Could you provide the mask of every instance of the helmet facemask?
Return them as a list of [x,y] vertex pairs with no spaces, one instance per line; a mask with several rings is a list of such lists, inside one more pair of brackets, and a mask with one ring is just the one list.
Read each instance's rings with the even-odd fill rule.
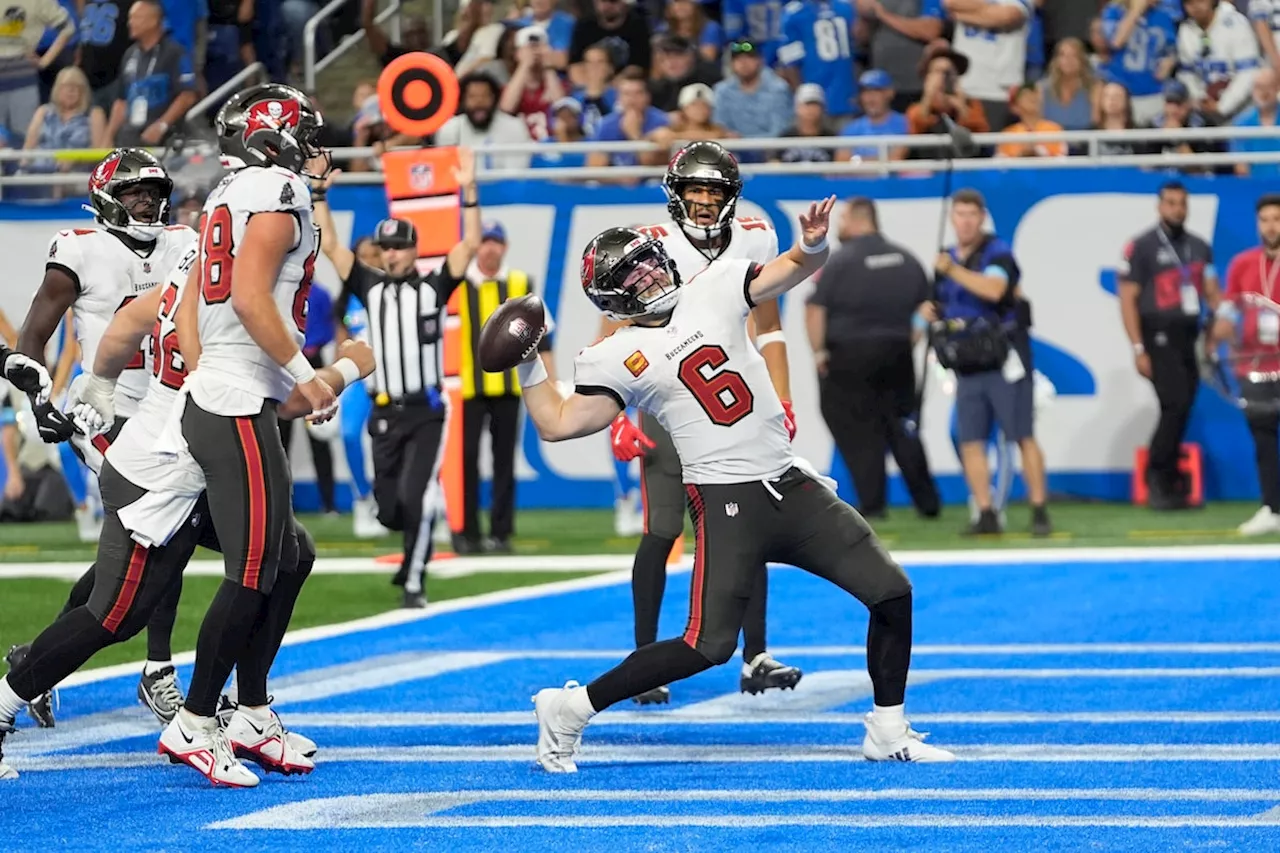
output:
[[92,210],[104,227],[121,232],[133,239],[144,242],[154,242],[168,223],[172,182],[167,178],[145,178],[115,185],[109,189],[94,189],[91,193]]
[[648,242],[630,252],[594,283],[594,300],[606,316],[615,321],[665,318],[671,314],[679,300],[680,278],[675,266],[658,242]]
[[[668,199],[668,209],[675,222],[680,225],[687,235],[697,240],[710,241],[718,237],[728,229],[733,220],[741,190],[741,185],[716,177],[695,177],[676,179],[668,178],[662,185]],[[716,190],[721,196],[721,200],[711,202]],[[697,200],[688,200],[691,195]],[[707,211],[711,213],[711,217],[706,216]]]

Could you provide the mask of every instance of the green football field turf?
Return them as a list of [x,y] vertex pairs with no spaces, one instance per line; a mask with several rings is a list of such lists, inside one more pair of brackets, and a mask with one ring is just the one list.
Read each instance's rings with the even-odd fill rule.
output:
[[[873,526],[890,547],[901,549],[959,549],[963,548],[1091,546],[1161,544],[1209,544],[1245,541],[1234,532],[1237,525],[1255,513],[1257,505],[1236,502],[1212,504],[1202,509],[1172,513],[1158,513],[1124,504],[1100,503],[1061,503],[1050,506],[1056,533],[1046,540],[1033,539],[1025,532],[1029,524],[1029,510],[1020,504],[1009,509],[1009,532],[1001,537],[970,538],[959,535],[968,515],[964,507],[947,507],[941,518],[930,521],[919,519],[911,509],[895,508],[887,520],[876,521]],[[639,539],[614,536],[612,511],[594,510],[527,510],[519,513],[515,551],[521,555],[632,553]],[[87,564],[93,560],[93,547],[79,543],[73,523],[54,524],[0,524],[0,564],[49,561],[83,561]],[[306,514],[301,518],[316,539],[320,557],[373,557],[397,551],[398,538],[358,541],[351,533],[351,516],[327,517]],[[201,552],[200,559],[215,556]]]
[[[970,538],[959,535],[968,515],[963,507],[948,507],[940,519],[925,522],[908,509],[897,509],[873,526],[889,547],[898,550],[1031,547],[1125,546],[1236,543],[1246,541],[1276,541],[1280,536],[1246,540],[1235,534],[1235,527],[1257,508],[1247,503],[1223,503],[1180,513],[1155,513],[1128,505],[1063,503],[1050,508],[1057,533],[1047,539],[1034,539],[1024,532],[1030,520],[1026,506],[1015,506],[1009,512],[1010,532],[1001,537]],[[627,554],[633,552],[638,539],[615,537],[611,511],[524,511],[518,516],[519,535],[514,542],[517,555]],[[396,608],[399,592],[388,584],[388,574],[316,575],[307,583],[292,624],[297,628],[348,621]],[[13,643],[29,640],[57,614],[71,583],[47,579],[0,579],[0,653]],[[22,525],[0,525],[0,565],[49,561],[92,562],[92,548],[79,543],[72,524]],[[351,535],[350,517],[303,516],[303,520],[316,539],[320,557],[374,557],[398,551],[395,537],[362,542]],[[437,601],[513,587],[578,577],[585,573],[488,573],[430,580],[430,598]],[[199,623],[218,583],[217,577],[188,577],[174,637],[174,651],[193,649]],[[102,652],[90,663],[97,666],[140,659],[146,655],[142,636]],[[217,556],[202,552],[201,559]]]

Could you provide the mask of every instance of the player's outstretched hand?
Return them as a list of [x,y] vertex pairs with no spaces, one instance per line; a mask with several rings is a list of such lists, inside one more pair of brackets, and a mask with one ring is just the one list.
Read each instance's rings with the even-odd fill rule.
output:
[[298,383],[298,388],[311,407],[311,413],[307,416],[307,420],[321,423],[333,417],[337,409],[337,398],[331,387],[318,376],[305,383]]
[[808,211],[800,215],[799,220],[802,232],[802,240],[806,245],[813,246],[821,244],[826,238],[829,227],[830,214],[836,202],[836,196],[832,195],[820,201],[812,203]]
[[349,338],[338,349],[338,358],[349,358],[359,370],[362,378],[371,375],[375,368],[375,360],[373,350],[367,342]]
[[30,397],[34,406],[40,406],[48,403],[52,392],[52,381],[46,369],[32,358],[21,353],[9,352],[4,360],[2,368],[4,377],[16,388]]
[[476,179],[475,170],[475,158],[473,150],[464,146],[458,146],[457,151],[458,166],[454,169],[454,178],[459,187],[465,188],[474,184]]

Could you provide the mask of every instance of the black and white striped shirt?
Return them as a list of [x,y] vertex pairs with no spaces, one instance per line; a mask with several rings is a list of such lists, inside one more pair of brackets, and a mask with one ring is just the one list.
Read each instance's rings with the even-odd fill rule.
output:
[[384,396],[394,403],[411,403],[424,401],[432,390],[439,392],[443,379],[443,333],[447,301],[461,281],[450,276],[446,263],[438,270],[425,276],[416,273],[405,279],[396,279],[356,261],[334,308],[344,308],[350,296],[354,295],[364,305],[368,317],[369,337],[375,358],[375,369],[369,391],[376,397]]

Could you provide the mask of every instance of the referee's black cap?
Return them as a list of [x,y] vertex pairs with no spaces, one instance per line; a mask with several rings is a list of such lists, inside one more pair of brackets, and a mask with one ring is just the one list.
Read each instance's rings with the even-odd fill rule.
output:
[[415,226],[407,220],[391,218],[380,221],[374,233],[374,244],[382,248],[391,248],[395,249],[416,248],[418,244],[418,237]]

